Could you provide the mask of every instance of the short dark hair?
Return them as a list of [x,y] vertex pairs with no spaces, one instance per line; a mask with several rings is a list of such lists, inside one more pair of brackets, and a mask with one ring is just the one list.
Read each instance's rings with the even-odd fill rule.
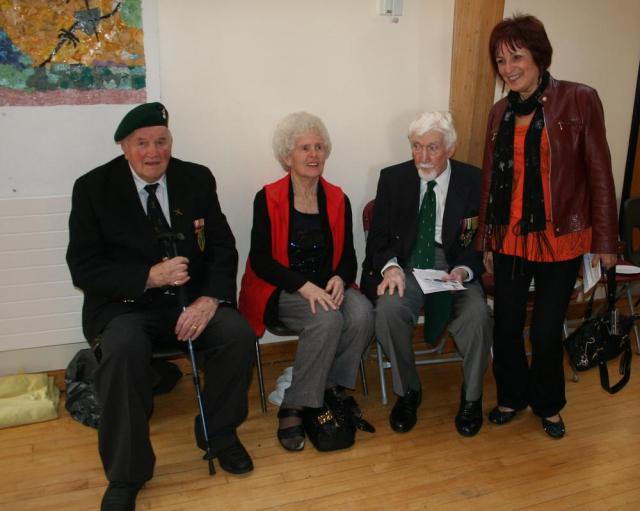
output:
[[489,45],[490,60],[495,73],[499,75],[496,59],[498,49],[505,43],[509,49],[514,51],[518,48],[524,48],[530,51],[535,62],[541,73],[547,70],[551,64],[553,49],[549,40],[543,24],[539,19],[531,15],[523,15],[517,14],[510,18],[505,18],[494,27],[490,36]]

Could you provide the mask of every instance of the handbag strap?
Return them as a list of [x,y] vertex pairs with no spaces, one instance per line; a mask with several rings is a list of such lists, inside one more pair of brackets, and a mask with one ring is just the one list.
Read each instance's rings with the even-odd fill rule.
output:
[[607,282],[607,291],[608,309],[610,312],[615,310],[616,296],[617,291],[616,274],[616,267],[615,265],[606,270]]
[[624,346],[620,361],[620,371],[622,375],[621,379],[617,383],[610,387],[607,363],[602,357],[598,357],[598,361],[601,384],[602,388],[611,394],[614,394],[621,390],[628,382],[630,378],[631,362],[631,353],[630,340],[628,335],[626,335],[623,341]]
[[[608,309],[609,313],[615,310],[616,295],[617,291],[616,272],[615,266],[613,266],[606,271],[607,299]],[[591,318],[593,311],[593,305],[596,291],[594,288],[585,307],[584,320],[587,320]]]
[[590,319],[592,315],[594,298],[596,293],[595,289],[594,288],[589,299],[586,306],[583,320],[586,321]]

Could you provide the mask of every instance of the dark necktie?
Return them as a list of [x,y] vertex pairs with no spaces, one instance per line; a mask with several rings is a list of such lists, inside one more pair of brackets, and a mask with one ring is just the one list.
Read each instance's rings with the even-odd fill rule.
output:
[[170,227],[163,213],[156,195],[156,190],[159,185],[156,183],[147,185],[144,187],[148,194],[147,203],[147,215],[156,234],[165,233],[170,231]]
[[[437,184],[435,180],[427,182],[427,190],[421,204],[418,220],[417,233],[411,260],[413,268],[432,269],[435,264],[435,235],[436,213],[436,198],[434,189]],[[424,335],[424,340],[432,345],[436,342],[448,323],[452,312],[452,296],[450,291],[426,294],[423,301],[425,314]]]
[[435,263],[435,244],[436,198],[434,189],[437,184],[435,180],[427,182],[427,190],[423,198],[418,217],[417,233],[411,260],[413,268],[428,269],[432,269]]

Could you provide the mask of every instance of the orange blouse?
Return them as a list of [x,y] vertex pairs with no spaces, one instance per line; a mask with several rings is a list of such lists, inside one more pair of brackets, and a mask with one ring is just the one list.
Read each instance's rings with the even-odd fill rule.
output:
[[545,128],[541,136],[540,161],[544,200],[546,224],[545,232],[549,247],[544,244],[540,244],[534,239],[535,233],[529,233],[525,255],[524,237],[519,234],[519,222],[522,216],[522,199],[524,184],[524,146],[528,125],[515,126],[514,147],[514,168],[509,228],[504,238],[501,253],[506,255],[519,256],[531,261],[540,262],[548,262],[570,260],[590,251],[591,241],[591,228],[586,229],[560,236],[555,236],[551,216],[550,171],[550,158],[548,136]]

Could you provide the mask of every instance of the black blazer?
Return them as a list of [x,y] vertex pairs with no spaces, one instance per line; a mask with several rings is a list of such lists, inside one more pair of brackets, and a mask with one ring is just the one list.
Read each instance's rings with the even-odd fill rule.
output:
[[[74,185],[69,223],[70,238],[67,253],[67,261],[74,285],[82,289],[85,295],[83,309],[83,329],[86,338],[91,342],[116,315],[141,309],[167,299],[160,289],[144,290],[150,267],[162,260],[165,254],[155,235],[142,206],[125,156],[120,156],[78,178]],[[235,247],[235,240],[225,217],[221,211],[216,192],[216,183],[209,169],[203,166],[171,158],[166,172],[172,230],[184,235],[184,240],[176,242],[178,253],[189,258],[189,274],[191,278],[186,287],[191,300],[201,296],[208,296],[236,303],[236,279],[238,256]],[[195,224],[196,220],[204,221],[204,251],[199,247]]]
[[[406,267],[416,238],[420,188],[420,180],[413,159],[381,170],[379,178],[371,226],[367,237],[366,254],[362,272],[361,287],[366,295],[372,300],[376,299],[376,288],[382,279],[380,271],[391,258],[396,257],[401,267]],[[481,173],[480,168],[450,159],[451,173],[443,217],[442,236],[443,247],[449,268],[462,265],[467,266],[473,270],[475,280],[484,272],[481,253],[474,250],[472,244],[477,226]],[[472,219],[475,229],[469,230],[463,224],[463,219]]]

